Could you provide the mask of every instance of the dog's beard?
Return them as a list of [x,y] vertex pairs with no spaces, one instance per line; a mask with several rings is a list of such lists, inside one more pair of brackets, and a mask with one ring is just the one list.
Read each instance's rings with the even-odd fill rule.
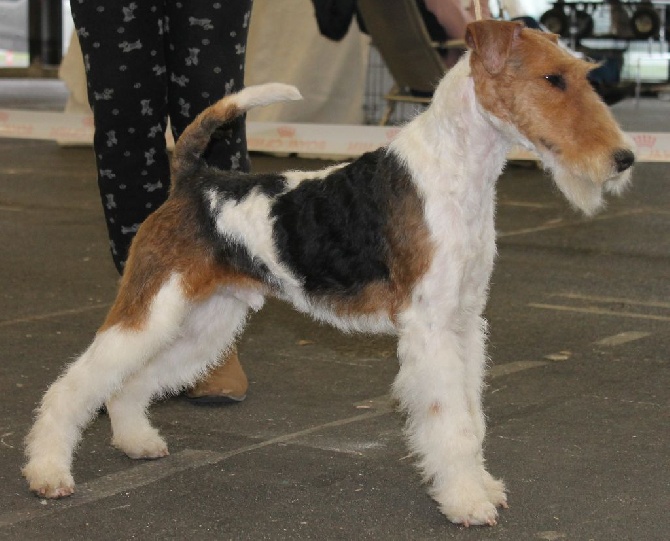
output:
[[560,167],[551,169],[552,175],[555,183],[561,192],[573,207],[577,208],[587,216],[592,216],[602,208],[603,204],[602,190],[601,186],[593,182],[591,178],[580,175],[576,175]]
[[627,189],[630,184],[632,177],[632,168],[630,168],[625,171],[606,180],[603,186],[604,190],[608,193],[615,195],[620,195]]
[[566,168],[558,161],[550,157],[543,156],[543,162],[545,167],[551,174],[556,185],[571,205],[587,216],[592,216],[604,207],[604,192],[618,195],[624,191],[631,178],[631,169],[626,170],[622,173],[617,173],[611,165],[605,170],[600,161],[585,162],[578,168]]

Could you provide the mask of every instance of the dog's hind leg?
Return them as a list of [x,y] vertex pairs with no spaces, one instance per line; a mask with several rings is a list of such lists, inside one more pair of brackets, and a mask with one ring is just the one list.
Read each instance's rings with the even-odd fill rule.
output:
[[[102,327],[89,347],[47,391],[38,410],[36,421],[26,440],[26,454],[29,460],[23,470],[32,491],[43,497],[56,498],[70,495],[74,490],[74,482],[71,473],[72,456],[83,429],[106,400],[119,389],[127,377],[137,371],[177,336],[189,306],[189,302],[183,292],[179,275],[173,275],[162,283],[150,300],[145,301],[146,312],[138,326],[131,325],[122,319]],[[117,299],[116,306],[123,294],[123,289]]]
[[193,306],[183,324],[179,336],[170,346],[125,382],[123,387],[107,401],[107,409],[111,420],[113,435],[112,444],[132,458],[158,458],[168,454],[167,445],[156,429],[150,424],[147,414],[147,409],[153,398],[178,391],[195,381],[220,359],[221,353],[230,348],[237,334],[243,325],[249,308],[247,304],[233,297],[219,294]]

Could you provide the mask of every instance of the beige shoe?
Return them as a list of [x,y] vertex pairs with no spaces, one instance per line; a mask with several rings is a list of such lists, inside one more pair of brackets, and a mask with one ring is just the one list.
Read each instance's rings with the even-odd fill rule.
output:
[[234,346],[221,363],[215,366],[203,379],[199,381],[190,389],[186,393],[187,398],[197,403],[221,403],[240,402],[245,399],[248,387],[248,380],[239,361],[236,347]]

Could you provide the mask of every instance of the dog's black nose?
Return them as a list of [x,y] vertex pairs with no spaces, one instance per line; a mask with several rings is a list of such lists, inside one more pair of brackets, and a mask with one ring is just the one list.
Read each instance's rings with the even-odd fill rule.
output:
[[627,149],[619,149],[613,153],[613,158],[616,165],[617,172],[621,173],[626,170],[632,166],[635,160],[635,156],[633,152]]

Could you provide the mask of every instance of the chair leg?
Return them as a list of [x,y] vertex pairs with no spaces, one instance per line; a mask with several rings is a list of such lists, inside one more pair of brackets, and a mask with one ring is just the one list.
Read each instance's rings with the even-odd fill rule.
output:
[[396,105],[395,101],[387,100],[386,108],[383,114],[379,124],[381,126],[387,125],[390,118],[395,110]]

